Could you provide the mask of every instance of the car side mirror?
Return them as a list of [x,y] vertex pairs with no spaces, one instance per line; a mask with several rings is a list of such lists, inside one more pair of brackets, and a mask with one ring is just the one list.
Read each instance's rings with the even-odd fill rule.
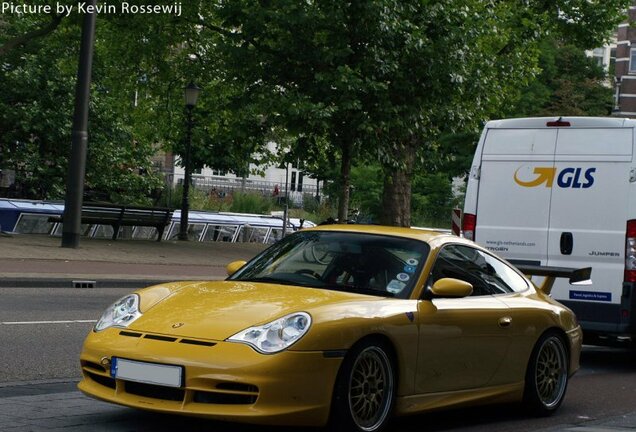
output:
[[463,298],[471,295],[473,291],[473,287],[470,283],[454,278],[442,278],[435,282],[430,289],[431,296],[434,298]]
[[237,260],[230,263],[226,266],[226,269],[228,276],[232,276],[235,273],[246,264],[246,261],[241,260]]

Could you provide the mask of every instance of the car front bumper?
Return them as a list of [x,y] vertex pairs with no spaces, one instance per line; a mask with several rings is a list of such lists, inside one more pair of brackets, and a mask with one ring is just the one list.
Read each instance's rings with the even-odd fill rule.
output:
[[[80,358],[83,378],[78,387],[83,393],[98,399],[140,409],[213,418],[221,420],[265,424],[305,426],[323,426],[328,420],[333,388],[342,358],[326,355],[321,351],[306,352],[286,351],[269,355],[260,354],[245,344],[219,341],[195,341],[137,332],[112,328],[99,332],[92,332],[86,339]],[[178,388],[115,379],[111,376],[110,365],[112,357],[159,364],[182,366],[184,371],[183,385]]]

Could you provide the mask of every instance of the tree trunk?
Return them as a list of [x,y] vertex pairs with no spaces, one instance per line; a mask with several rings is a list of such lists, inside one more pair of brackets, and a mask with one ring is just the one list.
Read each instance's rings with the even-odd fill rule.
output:
[[348,217],[348,213],[350,196],[350,183],[351,161],[351,145],[348,143],[343,143],[342,148],[341,171],[340,175],[341,187],[339,199],[338,218],[339,223],[346,223]]
[[401,147],[402,151],[399,157],[403,160],[404,164],[403,168],[395,169],[385,169],[384,189],[383,190],[381,224],[390,226],[409,227],[411,222],[411,180],[412,176],[416,150],[415,138]]

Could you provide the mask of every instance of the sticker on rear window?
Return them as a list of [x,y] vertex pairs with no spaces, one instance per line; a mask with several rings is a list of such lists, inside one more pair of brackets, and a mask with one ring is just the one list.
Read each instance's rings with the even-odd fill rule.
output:
[[408,265],[403,268],[404,272],[409,273],[415,273],[416,269],[416,267],[414,266],[408,266]]
[[406,261],[406,263],[410,266],[417,266],[419,262],[418,260],[414,258],[411,258]]
[[406,273],[400,273],[395,277],[400,281],[405,282],[409,280],[410,278],[410,276]]
[[394,279],[389,282],[386,288],[388,292],[395,294],[397,294],[401,292],[406,286],[407,285],[403,282]]

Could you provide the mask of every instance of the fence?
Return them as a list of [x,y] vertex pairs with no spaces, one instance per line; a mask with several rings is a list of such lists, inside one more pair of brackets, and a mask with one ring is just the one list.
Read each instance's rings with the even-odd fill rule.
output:
[[[196,174],[192,176],[192,186],[198,189],[208,192],[215,191],[221,196],[235,192],[248,192],[260,194],[264,196],[272,196],[285,197],[285,185],[280,183],[262,180],[256,180],[248,178],[231,178],[219,176],[205,176]],[[289,202],[299,206],[303,204],[303,197],[308,195],[314,197],[320,194],[318,187],[312,184],[303,184],[300,190],[288,190]],[[166,183],[169,185],[182,184],[185,177],[181,174],[171,174],[165,174]]]

